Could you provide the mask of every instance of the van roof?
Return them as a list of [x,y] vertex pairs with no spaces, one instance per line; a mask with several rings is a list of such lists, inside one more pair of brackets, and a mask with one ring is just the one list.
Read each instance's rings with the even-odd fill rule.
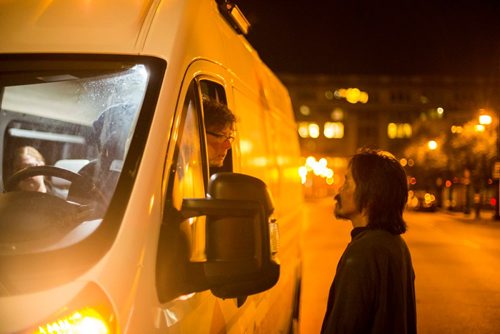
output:
[[[194,59],[208,59],[233,70],[237,69],[238,75],[247,82],[259,80],[266,80],[271,90],[265,94],[270,103],[277,106],[283,103],[281,97],[286,93],[281,83],[261,60],[257,53],[244,37],[236,33],[220,13],[216,0],[60,0],[4,1],[0,0],[0,53],[57,53],[80,54],[122,54],[155,56],[166,60],[175,67],[184,68]],[[253,87],[259,86],[256,82]]]
[[[38,0],[36,1],[4,1],[0,6],[0,35],[2,39],[0,46],[0,52],[93,52],[97,53],[110,52],[137,53],[141,48],[141,42],[145,37],[147,28],[160,2],[156,0],[116,0],[84,1],[74,0],[70,1],[62,0],[50,1]],[[175,1],[166,1],[170,3]]]

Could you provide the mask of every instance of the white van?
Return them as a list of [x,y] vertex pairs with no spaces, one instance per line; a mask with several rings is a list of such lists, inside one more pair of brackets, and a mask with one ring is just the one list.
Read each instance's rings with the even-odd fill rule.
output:
[[[248,27],[238,8],[222,0],[71,0],[0,1],[0,333],[284,333],[296,319],[300,272],[301,186],[298,172],[299,148],[288,91],[262,62],[243,35]],[[202,99],[209,98],[226,104],[238,116],[236,138],[221,170],[208,170]],[[35,148],[44,158],[27,161],[24,169],[16,170],[19,149]],[[19,184],[33,181],[40,174],[48,192],[20,190]]]

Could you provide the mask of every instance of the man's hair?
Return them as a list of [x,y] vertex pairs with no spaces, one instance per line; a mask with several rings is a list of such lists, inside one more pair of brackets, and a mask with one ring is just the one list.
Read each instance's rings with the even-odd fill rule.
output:
[[203,100],[204,114],[205,125],[206,129],[212,129],[216,131],[220,131],[226,127],[231,125],[236,122],[236,117],[226,105],[216,101],[204,98]]
[[355,197],[356,206],[360,211],[366,209],[368,217],[368,227],[375,229],[381,229],[386,230],[394,234],[403,234],[406,230],[406,224],[402,217],[408,196],[408,187],[406,174],[400,163],[393,155],[388,152],[378,150],[366,149],[362,149],[350,159],[349,165],[356,186]]

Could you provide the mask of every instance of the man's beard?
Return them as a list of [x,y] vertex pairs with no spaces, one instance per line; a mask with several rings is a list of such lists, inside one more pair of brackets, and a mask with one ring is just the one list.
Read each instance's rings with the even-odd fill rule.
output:
[[333,198],[337,201],[336,202],[334,209],[334,216],[338,219],[351,219],[345,215],[341,212],[342,210],[342,202],[341,198],[339,194],[338,194]]

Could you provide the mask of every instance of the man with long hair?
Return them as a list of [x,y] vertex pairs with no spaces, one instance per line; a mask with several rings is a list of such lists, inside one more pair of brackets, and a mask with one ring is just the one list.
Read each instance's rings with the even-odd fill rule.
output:
[[388,152],[365,149],[351,157],[344,183],[335,197],[336,203],[334,212],[336,217],[350,220],[353,227],[351,234],[352,239],[345,250],[338,264],[334,280],[331,286],[326,312],[321,333],[416,333],[416,309],[414,281],[415,277],[409,249],[401,236],[406,230],[406,224],[403,218],[403,211],[407,202],[408,188],[406,175],[398,160]]

